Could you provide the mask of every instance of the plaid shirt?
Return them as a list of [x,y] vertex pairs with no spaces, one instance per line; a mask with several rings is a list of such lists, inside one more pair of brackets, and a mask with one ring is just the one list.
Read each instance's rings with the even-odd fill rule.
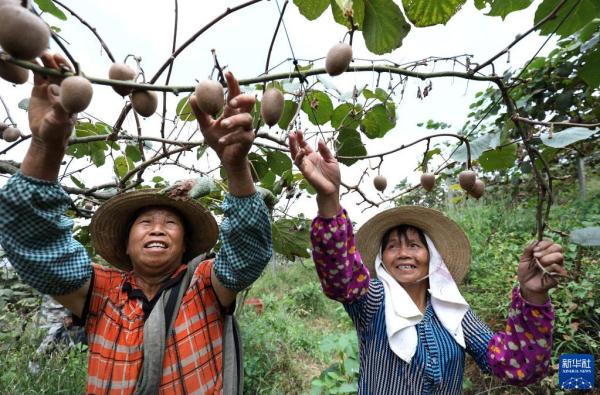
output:
[[[141,367],[144,313],[148,314],[153,305],[140,294],[131,275],[117,270],[92,265],[84,247],[71,237],[73,221],[64,215],[70,204],[69,197],[58,183],[39,180],[25,176],[18,172],[0,190],[0,243],[11,263],[24,281],[42,293],[60,295],[75,291],[92,277],[86,308],[87,315],[86,329],[90,338],[88,393],[132,393]],[[170,393],[213,393],[221,387],[221,337],[222,325],[220,308],[210,282],[211,262],[200,265],[184,298],[176,320],[177,329],[167,342],[161,388]],[[221,249],[214,262],[214,272],[228,289],[241,290],[256,280],[271,257],[272,249],[269,213],[259,194],[241,198],[227,195],[223,204],[224,218],[220,227]],[[178,277],[186,265],[182,265],[173,276]]]
[[[93,265],[92,285],[84,311],[85,326],[89,344],[88,378],[86,394],[131,394],[134,389],[143,364],[143,331],[145,318],[151,309],[132,275],[116,269]],[[174,326],[167,339],[163,365],[163,375],[160,386],[160,394],[194,394],[219,393],[222,386],[221,368],[222,364],[222,310],[212,287],[210,274],[213,262],[208,260],[199,265],[183,298]],[[173,275],[166,287],[181,279],[186,267],[182,265]]]

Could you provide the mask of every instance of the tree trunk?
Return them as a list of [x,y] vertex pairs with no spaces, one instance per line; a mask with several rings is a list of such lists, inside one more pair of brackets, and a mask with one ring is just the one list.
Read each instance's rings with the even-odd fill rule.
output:
[[585,162],[583,157],[579,155],[577,155],[577,174],[579,189],[579,195],[580,199],[585,199],[586,195],[586,190],[585,167]]

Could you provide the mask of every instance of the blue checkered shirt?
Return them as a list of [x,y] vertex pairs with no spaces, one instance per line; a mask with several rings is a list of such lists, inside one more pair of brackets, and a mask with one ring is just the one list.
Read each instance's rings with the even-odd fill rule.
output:
[[[70,205],[70,198],[58,183],[40,180],[25,176],[18,172],[0,190],[0,244],[5,251],[7,257],[24,281],[42,293],[54,295],[63,295],[77,290],[92,276],[91,261],[84,247],[72,237],[73,221],[64,214]],[[221,224],[220,235],[222,246],[215,262],[214,270],[220,281],[228,288],[235,290],[243,289],[256,280],[268,262],[272,254],[271,229],[268,210],[257,192],[250,197],[235,197],[227,194],[223,204],[224,218]]]

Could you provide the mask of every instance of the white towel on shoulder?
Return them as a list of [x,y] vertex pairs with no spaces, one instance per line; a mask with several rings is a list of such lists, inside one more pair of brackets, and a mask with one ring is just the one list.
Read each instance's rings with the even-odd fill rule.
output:
[[[411,298],[401,285],[385,270],[380,253],[376,258],[375,266],[377,275],[383,284],[385,295],[385,316],[388,339],[392,352],[409,364],[416,351],[418,340],[416,326],[422,319],[423,315]],[[458,344],[465,348],[464,334],[461,322],[469,307],[459,290],[440,254],[429,237],[425,235],[429,252],[429,290],[433,310],[444,327],[448,331]]]

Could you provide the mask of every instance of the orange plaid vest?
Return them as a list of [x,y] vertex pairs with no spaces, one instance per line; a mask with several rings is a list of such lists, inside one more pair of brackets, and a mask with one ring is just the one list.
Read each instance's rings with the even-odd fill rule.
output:
[[[132,275],[116,269],[93,265],[93,278],[84,313],[89,349],[87,394],[131,394],[134,390],[143,362],[143,346],[144,307],[148,310],[148,303],[141,298],[132,296],[141,292]],[[222,392],[222,308],[211,285],[212,260],[201,262],[195,271],[188,289],[183,297],[174,325],[175,330],[169,333],[163,363],[163,375],[160,385],[160,394],[213,394]],[[172,279],[180,278],[187,266],[183,265],[173,274]]]

